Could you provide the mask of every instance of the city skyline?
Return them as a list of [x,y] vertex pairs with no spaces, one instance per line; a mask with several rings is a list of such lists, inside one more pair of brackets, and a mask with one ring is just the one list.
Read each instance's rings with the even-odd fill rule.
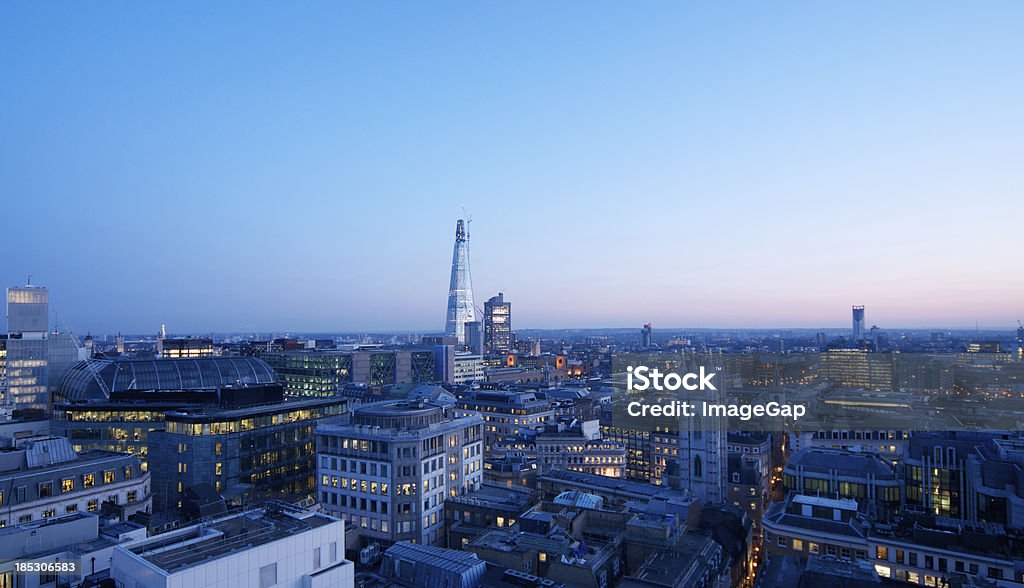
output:
[[376,10],[310,4],[303,13],[276,7],[205,7],[190,14],[159,6],[122,6],[115,12],[5,5],[0,46],[9,57],[0,95],[0,161],[8,250],[0,274],[5,286],[23,285],[28,274],[52,293],[51,307],[75,332],[154,332],[165,322],[176,332],[319,331],[441,331],[450,265],[451,227],[463,204],[472,216],[474,288],[481,301],[501,291],[516,305],[515,328],[638,328],[643,324],[720,328],[839,328],[848,324],[851,304],[867,306],[866,324],[890,328],[1015,328],[1024,288],[1012,245],[1024,212],[1016,167],[1024,131],[1021,77],[1005,59],[1024,50],[1015,26],[1024,8],[1007,2],[970,10],[951,4],[908,3],[879,10],[854,6],[615,7],[589,11],[585,5],[460,6],[458,11],[399,5]]

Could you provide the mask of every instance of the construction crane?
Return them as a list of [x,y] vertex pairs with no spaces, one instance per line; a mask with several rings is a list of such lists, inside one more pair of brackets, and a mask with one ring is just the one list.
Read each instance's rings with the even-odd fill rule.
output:
[[[86,368],[94,378],[106,398],[110,398],[110,390],[100,374],[98,369],[93,361],[90,352],[85,359]],[[86,349],[79,339],[70,328],[68,328],[58,313],[55,316],[58,328],[63,332],[70,335],[79,352]]]

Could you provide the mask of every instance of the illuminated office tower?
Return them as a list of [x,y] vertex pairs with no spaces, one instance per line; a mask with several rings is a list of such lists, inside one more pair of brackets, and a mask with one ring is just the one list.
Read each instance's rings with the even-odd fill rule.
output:
[[512,350],[511,325],[511,303],[504,300],[503,292],[485,302],[484,311],[484,329],[485,333],[484,340],[485,349],[487,354],[500,354],[507,353]]
[[861,341],[865,335],[865,306],[852,306],[852,321],[853,341]]
[[459,219],[457,223],[456,236],[453,252],[452,265],[447,311],[445,336],[456,337],[459,348],[464,347],[467,343],[465,333],[465,324],[476,320],[469,261],[468,242],[469,236],[466,229],[464,220]]
[[8,339],[7,344],[7,376],[8,388],[6,398],[7,405],[17,408],[30,408],[47,409],[49,402],[47,373],[48,289],[29,285],[23,287],[7,288]]

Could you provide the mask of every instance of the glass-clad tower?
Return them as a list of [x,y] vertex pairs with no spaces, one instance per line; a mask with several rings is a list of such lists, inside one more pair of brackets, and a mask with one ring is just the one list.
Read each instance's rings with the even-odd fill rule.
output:
[[852,306],[852,332],[853,340],[856,342],[863,340],[865,336],[865,311],[864,306]]
[[460,347],[466,345],[465,323],[476,321],[469,262],[468,245],[468,234],[463,220],[459,219],[457,223],[456,235],[453,254],[445,333],[448,337],[456,337]]
[[7,351],[7,388],[6,405],[21,409],[28,408],[48,409],[49,405],[47,370],[48,351],[47,342],[48,320],[48,289],[39,287],[27,286],[7,288],[7,310],[8,328]]

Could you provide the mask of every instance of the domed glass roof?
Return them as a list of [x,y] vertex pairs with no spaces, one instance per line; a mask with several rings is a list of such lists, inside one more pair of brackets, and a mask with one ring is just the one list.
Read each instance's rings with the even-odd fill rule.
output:
[[277,376],[269,365],[256,357],[209,357],[181,359],[93,359],[79,362],[69,368],[59,381],[55,395],[58,401],[80,402],[94,400],[106,400],[109,392],[128,390],[192,390],[215,389],[235,384],[266,384],[277,383]]

